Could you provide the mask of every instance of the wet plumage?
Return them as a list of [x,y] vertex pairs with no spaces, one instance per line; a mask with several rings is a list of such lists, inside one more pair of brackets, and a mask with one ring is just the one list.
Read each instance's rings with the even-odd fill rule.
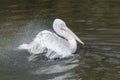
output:
[[[18,47],[18,49],[24,49],[29,51],[27,52],[30,52],[32,56],[35,55],[39,54],[43,54],[43,52],[45,56],[50,59],[61,58],[63,58],[73,56],[73,52],[74,54],[77,48],[77,44],[76,40],[82,44],[84,44],[72,31],[68,28],[67,27],[64,21],[60,19],[55,19],[53,23],[53,28],[56,33],[51,32],[47,30],[44,30],[38,33],[32,42],[28,44],[23,44]],[[63,37],[60,37],[61,36]]]

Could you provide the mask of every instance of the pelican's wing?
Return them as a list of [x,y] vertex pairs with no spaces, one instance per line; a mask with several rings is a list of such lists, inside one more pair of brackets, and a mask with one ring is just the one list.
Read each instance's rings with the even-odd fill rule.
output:
[[47,30],[40,32],[36,37],[34,40],[35,41],[39,40],[40,42],[41,40],[41,46],[48,49],[48,50],[53,51],[58,53],[56,54],[60,54],[67,53],[68,50],[70,50],[70,46],[67,40],[63,39],[55,34],[49,31],[45,31]]
[[40,32],[39,32],[31,43],[26,46],[30,47],[27,49],[31,54],[39,54],[47,51],[47,48],[44,44],[44,37],[49,34],[49,31],[45,31],[47,30]]
[[21,49],[21,46],[23,50],[24,49],[28,50],[28,52],[29,52],[33,55],[40,54],[46,52],[45,56],[46,54],[46,58],[47,57],[51,59],[58,57],[60,58],[60,56],[64,57],[62,56],[65,55],[67,53],[69,53],[70,48],[69,44],[67,40],[63,39],[55,34],[49,31],[45,30],[43,31],[38,33],[34,39],[30,44],[25,44],[20,46]]

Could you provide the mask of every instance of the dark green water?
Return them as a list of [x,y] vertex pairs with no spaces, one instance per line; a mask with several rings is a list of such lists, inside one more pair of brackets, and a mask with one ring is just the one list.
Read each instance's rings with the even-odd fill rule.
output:
[[[0,80],[120,80],[120,0],[0,0]],[[59,18],[63,19],[66,23],[85,43],[86,44],[84,48],[79,47],[77,53],[81,55],[75,58],[68,59],[64,60],[52,61],[48,61],[42,60],[38,62],[30,62],[27,60],[28,56],[27,52],[17,50],[16,47],[23,43],[29,43],[35,36],[38,32],[44,29],[52,29],[52,23],[55,18]]]

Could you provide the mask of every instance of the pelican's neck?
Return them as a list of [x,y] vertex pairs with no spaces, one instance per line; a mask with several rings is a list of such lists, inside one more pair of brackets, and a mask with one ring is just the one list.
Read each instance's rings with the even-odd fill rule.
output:
[[70,46],[72,53],[75,53],[77,48],[77,42],[76,41],[70,34],[66,33],[66,35],[64,34],[65,35],[60,35],[62,36],[67,40],[70,45]]
[[56,33],[61,36],[65,38],[66,40],[67,38],[67,40],[70,45],[70,47],[73,54],[75,52],[77,48],[77,45],[76,40],[67,32],[60,29],[63,27],[67,27],[64,21],[60,19],[55,19],[53,23],[53,28]]

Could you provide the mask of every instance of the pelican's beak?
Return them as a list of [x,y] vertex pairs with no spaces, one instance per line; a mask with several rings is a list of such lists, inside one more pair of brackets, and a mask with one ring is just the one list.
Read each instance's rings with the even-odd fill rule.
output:
[[63,30],[67,32],[73,36],[77,41],[83,45],[84,45],[84,41],[83,43],[78,36],[74,33],[67,27],[62,27],[61,30]]

